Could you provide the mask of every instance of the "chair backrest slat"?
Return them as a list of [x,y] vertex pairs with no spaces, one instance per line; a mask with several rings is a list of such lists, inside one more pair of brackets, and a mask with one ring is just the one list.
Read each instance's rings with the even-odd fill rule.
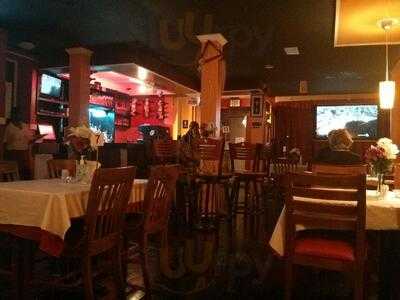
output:
[[367,174],[367,165],[363,164],[357,165],[337,165],[327,164],[313,163],[312,166],[312,172],[315,173],[321,174],[344,175],[352,175]]
[[165,166],[156,166],[151,168],[150,175],[146,188],[144,204],[144,212],[145,216],[144,225],[144,229],[145,233],[150,234],[161,232],[167,228],[168,224],[170,209],[176,186],[176,182],[179,174],[179,165],[167,165]]
[[47,161],[47,162],[49,177],[52,178],[60,178],[62,170],[65,169],[69,171],[69,175],[71,176],[75,176],[76,174],[76,161],[71,159],[51,159]]
[[332,200],[353,201],[357,201],[357,195],[354,190],[344,189],[331,189],[316,187],[292,187],[293,194],[297,196],[295,197],[315,198],[323,200]]
[[357,219],[353,217],[336,216],[333,219],[332,214],[306,214],[294,213],[292,217],[294,224],[301,224],[304,226],[312,228],[317,223],[320,228],[328,229],[356,231]]
[[340,206],[335,204],[331,205],[328,203],[324,203],[320,204],[315,202],[305,201],[293,200],[292,205],[294,211],[302,211],[306,213],[314,213],[317,209],[319,213],[328,213],[338,215],[354,215],[357,211],[357,206],[346,203],[346,205],[342,205]]
[[121,168],[109,168],[97,169],[94,174],[89,195],[85,220],[85,228],[87,236],[88,248],[94,243],[102,243],[103,247],[107,247],[107,242],[113,238],[117,238],[121,233],[123,224],[124,216],[130,196],[136,171],[136,167],[125,167]]

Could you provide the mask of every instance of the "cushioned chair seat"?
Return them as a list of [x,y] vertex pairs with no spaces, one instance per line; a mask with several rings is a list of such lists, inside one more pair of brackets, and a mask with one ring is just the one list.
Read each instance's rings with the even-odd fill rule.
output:
[[316,237],[305,237],[303,238],[298,238],[295,243],[295,254],[300,255],[305,255],[323,258],[334,259],[348,261],[355,261],[354,246],[349,242],[344,240],[336,239],[327,239]]

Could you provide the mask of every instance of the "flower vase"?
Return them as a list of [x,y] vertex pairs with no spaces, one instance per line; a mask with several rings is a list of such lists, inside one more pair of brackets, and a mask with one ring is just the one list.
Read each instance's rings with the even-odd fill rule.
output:
[[76,171],[76,178],[78,182],[81,182],[85,180],[87,176],[88,172],[87,166],[86,162],[82,164],[78,161],[77,160]]
[[382,193],[382,191],[384,180],[384,174],[382,173],[378,173],[377,176],[377,193],[380,194]]

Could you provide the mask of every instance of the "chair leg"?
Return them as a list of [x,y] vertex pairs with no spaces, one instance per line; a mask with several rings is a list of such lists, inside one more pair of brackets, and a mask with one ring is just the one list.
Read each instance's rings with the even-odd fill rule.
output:
[[87,256],[82,259],[82,265],[83,281],[85,293],[85,300],[94,300],[93,282],[92,273],[91,257]]
[[124,299],[125,295],[124,293],[125,291],[125,280],[123,280],[123,273],[121,261],[122,257],[121,258],[122,252],[119,246],[113,250],[112,256],[112,260],[113,266],[112,266],[115,285],[117,294],[117,299]]
[[[21,268],[21,259],[22,259],[19,247],[16,248],[18,249],[14,249],[11,254],[11,265],[12,277],[13,293],[13,298],[17,300],[22,298],[23,290],[23,281],[24,279],[22,275]],[[19,241],[15,241],[15,243],[22,243]]]
[[362,265],[357,268],[354,280],[354,300],[363,300],[364,298],[364,283],[363,285],[364,279],[364,266],[365,265],[361,264]]
[[291,300],[292,298],[293,280],[293,265],[290,259],[286,259],[285,264],[285,300]]
[[148,249],[147,238],[145,236],[141,242],[141,247],[140,252],[141,260],[140,258],[141,264],[142,272],[144,287],[145,289],[146,299],[151,299],[150,277],[149,266]]

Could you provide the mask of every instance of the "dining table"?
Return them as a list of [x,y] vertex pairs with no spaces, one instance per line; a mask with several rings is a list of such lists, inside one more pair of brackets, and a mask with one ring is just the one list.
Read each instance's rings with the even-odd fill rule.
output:
[[[74,219],[82,217],[85,215],[90,188],[90,184],[79,182],[67,182],[60,179],[41,179],[34,180],[7,182],[0,183],[0,231],[5,232],[24,239],[33,240],[37,242],[41,250],[53,256],[59,256],[62,252],[64,245],[64,238]],[[132,188],[128,205],[128,212],[137,212],[142,210],[145,191],[147,183],[147,179],[135,179]]]

